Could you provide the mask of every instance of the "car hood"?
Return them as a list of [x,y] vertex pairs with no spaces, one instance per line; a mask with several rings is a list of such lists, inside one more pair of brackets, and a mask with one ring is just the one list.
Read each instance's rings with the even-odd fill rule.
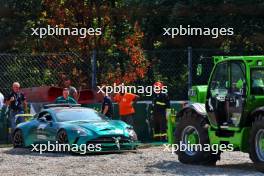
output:
[[104,121],[93,121],[95,122],[87,121],[82,121],[68,122],[70,123],[78,126],[84,129],[92,131],[98,134],[99,135],[119,135],[124,134],[124,129],[129,126],[124,123],[124,122],[116,120],[106,120]]

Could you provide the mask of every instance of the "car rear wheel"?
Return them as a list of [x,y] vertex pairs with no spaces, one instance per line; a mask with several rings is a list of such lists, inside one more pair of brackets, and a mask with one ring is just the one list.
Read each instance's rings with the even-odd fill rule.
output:
[[260,115],[255,120],[252,126],[252,128],[250,136],[250,157],[252,161],[253,161],[256,168],[257,169],[262,172],[264,172],[264,116]]
[[20,130],[16,130],[13,137],[13,147],[15,148],[24,147],[24,139],[22,133],[22,131]]

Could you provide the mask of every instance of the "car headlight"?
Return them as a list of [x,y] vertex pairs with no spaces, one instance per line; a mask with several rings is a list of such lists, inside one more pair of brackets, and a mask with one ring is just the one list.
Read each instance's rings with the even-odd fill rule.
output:
[[84,129],[80,128],[73,128],[72,130],[80,136],[87,136],[88,134],[87,133]]
[[137,141],[138,140],[137,135],[135,132],[133,128],[127,128],[127,133],[128,131],[129,136],[132,140]]

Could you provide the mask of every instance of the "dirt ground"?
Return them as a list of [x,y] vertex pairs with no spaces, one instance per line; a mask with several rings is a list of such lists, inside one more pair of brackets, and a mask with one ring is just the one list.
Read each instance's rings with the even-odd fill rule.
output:
[[163,150],[163,147],[150,147],[152,148],[140,149],[135,153],[127,152],[129,153],[97,155],[72,155],[68,153],[48,153],[40,154],[36,152],[31,152],[30,149],[24,149],[2,148],[0,150],[0,175],[20,176],[33,175],[57,175],[61,176],[68,175],[264,175],[255,170],[255,169],[247,154],[239,152],[226,152],[221,155],[222,160],[217,162],[217,166],[211,167],[188,165],[182,164],[177,160],[177,156]]

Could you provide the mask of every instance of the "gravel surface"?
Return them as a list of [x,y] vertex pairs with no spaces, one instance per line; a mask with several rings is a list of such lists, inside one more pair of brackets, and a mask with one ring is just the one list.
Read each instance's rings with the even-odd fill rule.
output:
[[36,152],[32,152],[28,149],[0,148],[0,175],[12,175],[16,176],[37,175],[62,175],[60,176],[69,175],[146,175],[264,175],[255,170],[252,163],[249,158],[248,155],[240,152],[226,152],[221,155],[222,159],[217,162],[217,166],[211,167],[188,165],[181,164],[177,159],[177,156],[163,150],[163,147],[150,147],[152,148],[140,149],[135,153],[127,152],[129,153],[97,155],[73,155],[65,153],[48,153],[40,154]]

